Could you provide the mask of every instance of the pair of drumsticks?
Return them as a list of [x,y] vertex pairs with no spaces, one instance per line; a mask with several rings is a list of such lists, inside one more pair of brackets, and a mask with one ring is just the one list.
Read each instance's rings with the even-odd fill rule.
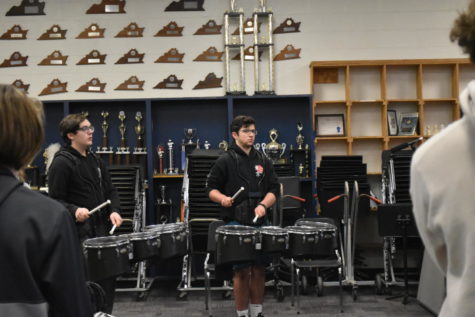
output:
[[[102,208],[110,204],[111,204],[111,200],[107,200],[93,209],[89,211],[89,215],[91,215]],[[112,228],[109,232],[109,233],[111,236],[114,232],[117,226],[114,224]]]
[[[241,186],[240,189],[230,198],[233,200],[243,191],[244,191],[245,188]],[[260,216],[256,215],[253,220],[253,223],[256,223],[259,217]]]

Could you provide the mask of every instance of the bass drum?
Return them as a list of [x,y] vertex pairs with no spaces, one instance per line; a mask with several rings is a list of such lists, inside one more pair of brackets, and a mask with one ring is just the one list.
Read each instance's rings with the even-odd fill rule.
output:
[[108,237],[101,237],[88,239],[83,242],[83,248],[88,270],[90,281],[100,281],[110,277],[117,276],[127,272],[130,267],[129,257],[132,257],[130,240],[128,238],[119,236],[112,236]]
[[188,253],[188,236],[185,223],[171,223],[169,224],[161,224],[146,226],[145,228],[145,232],[154,232],[160,236],[160,251],[158,256],[154,257],[154,259],[161,261],[183,256]]
[[244,262],[251,262],[256,260],[257,251],[256,250],[256,246],[258,235],[258,231],[253,227],[238,225],[227,225],[216,228],[216,262],[218,265],[227,264],[234,264]]

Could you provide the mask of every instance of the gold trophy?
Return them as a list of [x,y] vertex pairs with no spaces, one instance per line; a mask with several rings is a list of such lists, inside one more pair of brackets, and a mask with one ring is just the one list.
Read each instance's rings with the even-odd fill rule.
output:
[[102,151],[104,152],[108,151],[108,139],[107,134],[109,125],[107,121],[108,115],[109,117],[109,112],[105,111],[102,111],[101,114],[102,118],[103,116],[103,121],[101,125],[103,134],[102,141]]
[[143,141],[144,127],[141,123],[143,118],[141,113],[139,110],[136,114],[135,118],[138,123],[139,124],[135,126],[135,131],[137,136],[137,140],[136,145],[135,152],[144,152],[144,143]]
[[276,141],[278,137],[278,131],[275,129],[271,129],[269,132],[269,136],[271,140],[271,142],[267,143],[262,143],[261,146],[262,150],[267,157],[275,164],[281,164],[285,163],[285,158],[282,157],[284,153],[286,148],[286,144],[284,143],[280,144]]
[[124,121],[126,118],[125,112],[124,111],[120,111],[118,117],[121,122],[120,127],[119,125],[120,136],[121,134],[120,148],[118,152],[125,152],[126,148],[126,142],[125,138],[126,126],[124,123]]

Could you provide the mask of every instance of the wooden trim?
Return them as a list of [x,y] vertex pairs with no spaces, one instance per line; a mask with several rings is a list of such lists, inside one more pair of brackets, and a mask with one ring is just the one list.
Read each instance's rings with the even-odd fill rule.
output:
[[310,63],[310,67],[331,67],[353,66],[375,66],[383,64],[384,65],[412,65],[416,66],[422,64],[430,65],[447,64],[471,64],[470,60],[466,58],[456,58],[454,59],[411,59],[389,60],[353,60],[331,61],[313,61]]

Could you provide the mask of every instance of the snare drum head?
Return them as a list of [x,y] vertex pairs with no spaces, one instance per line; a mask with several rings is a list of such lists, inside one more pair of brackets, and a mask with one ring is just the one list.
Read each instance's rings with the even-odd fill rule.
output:
[[314,227],[318,229],[318,230],[327,231],[336,231],[337,229],[335,225],[328,223],[323,222],[307,221],[299,221],[296,226]]
[[185,224],[183,223],[169,223],[165,224],[159,224],[146,226],[144,229],[145,232],[150,231],[154,231],[162,233],[168,233],[173,232],[180,231],[185,229]]
[[266,227],[262,227],[258,230],[263,234],[276,235],[287,235],[287,233],[286,229],[280,227],[274,226],[264,226]]
[[146,232],[141,232],[131,233],[123,236],[126,237],[131,241],[142,240],[146,240],[155,238],[159,237],[159,232],[155,231],[144,231]]
[[109,236],[105,237],[99,237],[85,240],[82,245],[86,248],[94,248],[113,247],[120,246],[129,243],[129,239],[127,237],[119,236]]
[[289,226],[284,229],[289,233],[304,235],[309,235],[313,234],[318,233],[318,231],[315,227],[297,226]]
[[256,234],[257,230],[254,228],[249,226],[237,225],[224,225],[226,226],[221,226],[216,229],[216,233],[220,234],[231,235],[243,235]]

